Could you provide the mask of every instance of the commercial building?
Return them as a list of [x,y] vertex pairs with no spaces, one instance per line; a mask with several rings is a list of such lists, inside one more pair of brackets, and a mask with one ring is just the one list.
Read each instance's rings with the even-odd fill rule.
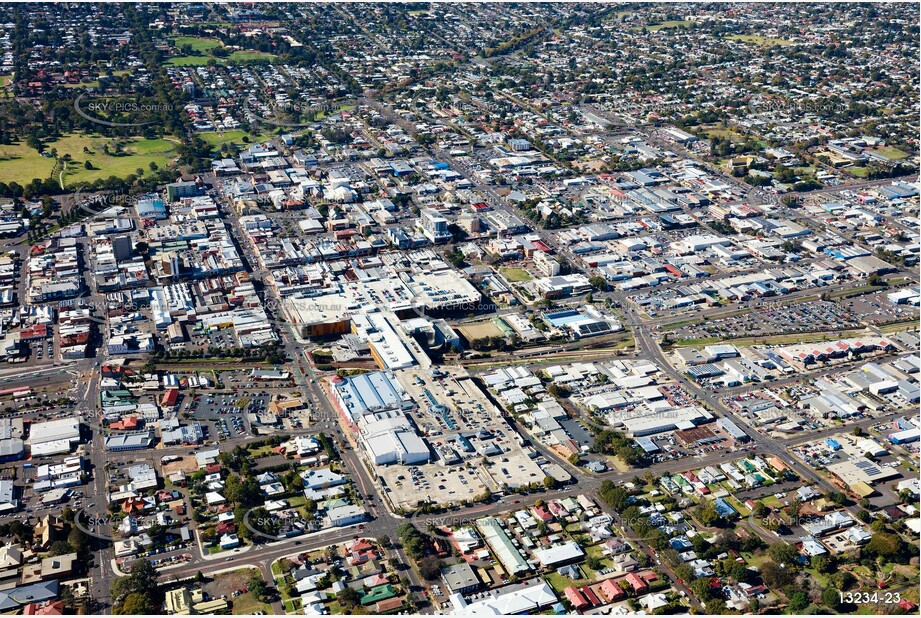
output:
[[380,371],[344,378],[336,376],[331,380],[331,393],[346,421],[350,424],[355,424],[363,415],[394,410],[399,411],[411,411],[416,405],[402,386],[396,381],[391,373]]
[[427,463],[430,457],[429,449],[424,440],[417,435],[414,428],[405,414],[393,411],[385,413],[364,416],[359,421],[359,441],[369,460],[376,465],[389,465],[393,464],[408,465]]
[[0,480],[0,512],[6,512],[16,510],[19,506],[19,502],[15,495],[15,486],[13,480]]
[[29,438],[30,450],[33,457],[45,456],[70,452],[72,447],[80,441],[80,417],[71,417],[32,424]]
[[541,565],[548,568],[555,568],[581,561],[585,555],[579,544],[574,541],[570,541],[566,543],[534,551],[534,555]]
[[538,584],[522,587],[507,587],[497,591],[490,591],[487,598],[468,603],[460,593],[454,593],[450,597],[455,614],[464,615],[505,616],[538,613],[556,604],[558,600],[552,588],[542,579]]
[[341,527],[352,525],[366,520],[367,514],[361,507],[353,505],[345,505],[330,509],[327,514],[332,526]]
[[438,244],[450,241],[452,236],[448,228],[448,221],[436,211],[433,209],[427,208],[421,210],[419,217],[419,224],[425,236],[434,244]]
[[150,447],[153,443],[153,438],[150,432],[141,432],[137,433],[129,433],[109,436],[106,438],[105,445],[106,450],[116,452],[145,449]]
[[441,577],[450,593],[454,593],[467,594],[475,591],[482,587],[482,583],[479,578],[474,568],[467,562],[461,561],[460,563],[443,568],[441,572]]
[[640,416],[623,420],[622,423],[627,432],[632,436],[647,436],[677,429],[690,429],[698,424],[714,418],[711,414],[702,408],[692,406],[684,408],[659,410]]
[[476,525],[483,539],[509,574],[514,575],[530,571],[531,567],[522,556],[502,527],[500,520],[494,517],[488,517],[477,520]]
[[729,418],[722,417],[717,420],[717,427],[734,440],[738,442],[748,442],[751,438]]

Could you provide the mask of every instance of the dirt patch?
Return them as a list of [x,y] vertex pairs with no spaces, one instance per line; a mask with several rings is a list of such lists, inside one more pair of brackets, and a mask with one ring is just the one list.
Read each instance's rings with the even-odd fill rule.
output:
[[198,464],[195,457],[181,457],[180,461],[173,461],[162,465],[162,475],[167,476],[180,471],[187,473],[193,473],[198,470]]
[[454,328],[461,333],[467,341],[472,341],[476,339],[487,337],[502,337],[504,333],[491,321],[484,321],[458,326]]
[[215,576],[203,586],[203,590],[212,598],[217,599],[224,597],[232,601],[232,595],[236,591],[248,588],[249,581],[253,576],[259,574],[258,569],[248,568],[244,568],[232,572],[222,573]]

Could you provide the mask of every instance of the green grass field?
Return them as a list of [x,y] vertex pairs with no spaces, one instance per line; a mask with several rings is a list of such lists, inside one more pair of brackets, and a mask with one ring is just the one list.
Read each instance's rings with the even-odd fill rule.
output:
[[793,45],[795,42],[787,40],[758,35],[731,35],[727,37],[727,39],[750,43],[762,47],[785,46]]
[[523,282],[532,280],[531,275],[526,270],[519,268],[512,268],[510,267],[501,269],[502,274],[511,282]]
[[219,147],[224,144],[229,143],[234,143],[240,146],[246,146],[247,142],[242,141],[245,136],[249,138],[249,144],[255,144],[272,138],[272,135],[263,133],[257,134],[248,133],[242,130],[219,131],[211,131],[203,132],[196,134],[206,142],[215,147]]
[[207,52],[223,45],[220,40],[211,38],[188,36],[179,36],[171,39],[172,43],[178,48],[188,45],[196,52]]
[[264,60],[274,60],[277,56],[270,53],[253,50],[239,50],[231,53],[228,59],[232,62],[242,62]]
[[210,56],[178,56],[169,59],[164,64],[168,66],[203,66],[208,64],[213,58]]
[[180,49],[186,46],[190,46],[195,55],[181,55],[169,59],[166,64],[172,66],[198,66],[207,65],[212,59],[221,64],[238,62],[242,63],[261,60],[273,60],[276,56],[269,53],[253,50],[239,50],[231,52],[226,59],[212,55],[213,50],[224,46],[220,40],[212,38],[188,36],[180,36],[170,39],[176,48]]
[[866,167],[847,167],[849,168],[844,168],[848,173],[855,177],[860,178],[866,178],[869,174],[870,168]]
[[[72,158],[64,175],[65,186],[112,176],[127,176],[140,167],[148,174],[151,161],[162,167],[169,165],[175,157],[176,144],[162,139],[148,140],[140,137],[118,140],[76,133],[46,144],[46,152],[56,149],[58,157],[69,153]],[[0,145],[0,175],[6,183],[16,182],[23,186],[36,178],[47,179],[56,162],[50,157],[44,157],[24,143],[11,145]],[[103,146],[109,144],[110,151],[114,152],[116,143],[120,143],[124,154],[117,156],[103,154]],[[94,169],[88,170],[83,167],[86,160],[91,161]],[[84,153],[84,147],[90,152]]]
[[895,147],[879,147],[881,148],[872,149],[871,152],[885,157],[892,160],[897,160],[907,158],[909,154]]
[[[112,140],[76,134],[61,139],[48,146],[57,148],[59,155],[69,153],[73,159],[68,164],[64,177],[65,184],[70,185],[91,181],[112,176],[123,177],[133,173],[139,168],[146,174],[150,173],[149,163],[154,163],[161,168],[168,166],[175,160],[177,144],[162,138],[154,139],[135,138],[124,140]],[[115,143],[121,143],[123,155],[104,155],[103,146],[108,143],[112,153]],[[86,171],[83,163],[89,159],[95,169]],[[89,154],[83,151],[84,145],[90,150]]]

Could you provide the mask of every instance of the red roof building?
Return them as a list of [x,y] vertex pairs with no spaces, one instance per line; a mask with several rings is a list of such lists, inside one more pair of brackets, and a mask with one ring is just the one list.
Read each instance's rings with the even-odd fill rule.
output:
[[602,593],[606,598],[610,602],[618,601],[626,597],[626,593],[622,587],[613,579],[608,579],[601,583],[600,588]]
[[178,389],[169,389],[164,394],[161,400],[161,406],[172,407],[178,403],[179,393]]
[[21,341],[26,341],[47,338],[48,334],[47,324],[36,324],[26,328],[21,329],[19,334]]
[[128,417],[110,424],[108,429],[113,430],[130,431],[138,429],[141,421],[136,417]]
[[574,586],[566,587],[563,592],[570,604],[577,610],[581,610],[590,607],[590,604],[579,590],[579,589]]
[[581,591],[587,600],[593,607],[598,606],[602,604],[602,602],[594,592],[592,589],[587,586],[582,586]]
[[624,578],[630,585],[636,593],[640,594],[645,593],[648,589],[646,582],[639,576],[635,573],[630,573]]

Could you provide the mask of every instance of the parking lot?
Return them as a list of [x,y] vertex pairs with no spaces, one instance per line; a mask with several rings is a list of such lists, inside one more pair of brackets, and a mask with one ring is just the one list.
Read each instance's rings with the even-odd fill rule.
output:
[[398,467],[390,467],[379,470],[388,490],[387,496],[394,506],[409,511],[415,509],[419,501],[427,500],[441,503],[471,501],[477,496],[482,495],[486,489],[486,484],[477,472],[461,466],[444,467],[429,464],[424,466]]
[[759,336],[803,332],[811,332],[852,329],[861,327],[861,322],[854,310],[832,301],[813,300],[801,303],[783,305],[776,303],[766,303],[750,312],[739,315],[710,319],[700,324],[690,325],[675,330],[678,339],[689,339],[711,337],[732,336],[738,333],[744,333],[749,336]]

